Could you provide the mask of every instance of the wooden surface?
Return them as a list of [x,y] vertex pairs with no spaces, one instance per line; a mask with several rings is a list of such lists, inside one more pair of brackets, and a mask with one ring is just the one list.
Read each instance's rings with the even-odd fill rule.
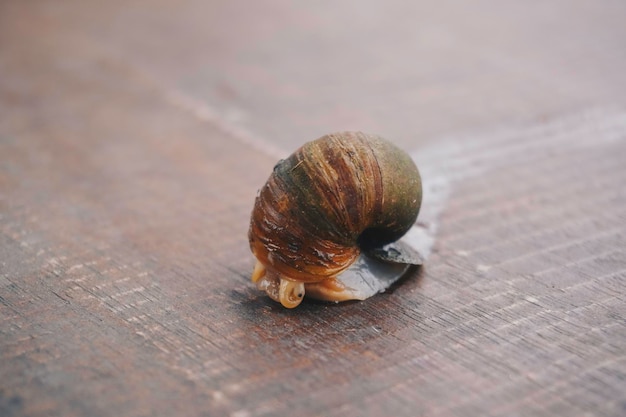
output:
[[[4,1],[0,5],[0,416],[268,416],[272,415],[377,416],[547,416],[564,415],[623,416],[626,412],[626,209],[626,6],[620,1],[474,2],[403,2],[171,1]],[[278,158],[326,132],[355,128],[384,135],[408,150],[420,166],[426,186],[423,221],[435,237],[434,250],[425,267],[392,290],[364,302],[330,305],[308,302],[290,312],[256,291],[248,280],[253,264],[246,235],[253,199]]]

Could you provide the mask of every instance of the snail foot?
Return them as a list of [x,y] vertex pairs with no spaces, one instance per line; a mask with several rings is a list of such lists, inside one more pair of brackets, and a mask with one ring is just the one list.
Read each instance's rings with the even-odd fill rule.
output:
[[360,299],[353,289],[345,285],[339,278],[331,277],[319,282],[311,283],[307,283],[306,286],[307,295],[319,300],[337,302],[351,300]]

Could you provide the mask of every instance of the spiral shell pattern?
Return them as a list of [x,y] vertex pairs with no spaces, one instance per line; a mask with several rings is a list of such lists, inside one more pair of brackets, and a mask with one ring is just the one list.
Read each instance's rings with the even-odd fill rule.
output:
[[261,264],[268,270],[287,280],[307,283],[318,282],[338,275],[355,261],[362,249],[381,246],[396,240],[406,233],[415,222],[420,208],[422,193],[420,176],[416,166],[407,154],[383,138],[358,132],[343,132],[327,135],[304,145],[286,159],[279,161],[270,177],[257,196],[251,218],[249,237],[251,250]]

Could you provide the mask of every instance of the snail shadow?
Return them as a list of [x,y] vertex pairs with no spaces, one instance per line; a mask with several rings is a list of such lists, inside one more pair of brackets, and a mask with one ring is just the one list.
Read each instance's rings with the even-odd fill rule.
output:
[[[289,310],[249,284],[244,291],[236,291],[237,300],[232,305],[239,336],[238,342],[243,348],[239,361],[250,368],[264,372],[270,369],[274,372],[285,370],[299,369],[302,374],[315,373],[329,379],[344,378],[349,370],[373,367],[370,356],[373,349],[375,358],[382,357],[389,348],[400,348],[396,334],[413,325],[402,318],[395,310],[405,307],[414,309],[417,299],[415,292],[422,284],[424,277],[424,268],[416,266],[410,268],[405,275],[384,292],[365,300],[356,300],[337,303],[320,301],[305,298],[299,306]],[[420,313],[413,313],[418,318]]]
[[243,316],[256,321],[259,316],[259,312],[267,313],[283,317],[304,316],[311,314],[317,314],[323,310],[343,310],[350,309],[355,306],[366,305],[374,301],[376,298],[388,296],[404,290],[411,291],[422,288],[425,274],[425,267],[422,265],[410,265],[404,273],[386,288],[366,299],[362,300],[352,300],[337,302],[320,300],[309,297],[305,297],[302,302],[298,307],[291,309],[285,308],[279,303],[271,299],[264,293],[251,286],[243,293],[238,292],[236,298],[240,298]]
[[[314,373],[330,380],[344,378],[356,369],[370,369],[378,365],[372,362],[372,358],[381,358],[391,350],[402,348],[396,335],[405,331],[407,327],[414,327],[415,323],[406,320],[397,310],[405,308],[414,310],[419,298],[415,296],[424,279],[424,267],[411,267],[402,278],[384,292],[362,301],[356,300],[337,303],[306,299],[295,309],[287,309],[250,285],[243,291],[236,291],[238,300],[231,304],[236,311],[232,311],[238,332],[237,345],[242,348],[235,353],[237,361],[258,372],[284,372],[290,376],[295,368],[303,375]],[[422,315],[413,311],[412,315],[419,321]],[[275,382],[280,385],[287,382]]]

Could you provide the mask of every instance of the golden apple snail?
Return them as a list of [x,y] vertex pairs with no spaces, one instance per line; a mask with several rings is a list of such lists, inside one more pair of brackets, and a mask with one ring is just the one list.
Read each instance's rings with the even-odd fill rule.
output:
[[[342,274],[360,258],[362,253],[378,254],[382,262],[389,262],[389,252],[382,249],[399,239],[414,225],[421,205],[422,195],[421,179],[417,168],[408,154],[383,138],[359,132],[342,132],[327,135],[305,144],[286,159],[279,161],[255,200],[248,235],[251,249],[257,260],[251,279],[273,299],[289,309],[298,306],[305,294],[324,300],[339,301],[361,298],[357,289],[342,280]],[[422,263],[407,261],[402,255],[398,263]]]

